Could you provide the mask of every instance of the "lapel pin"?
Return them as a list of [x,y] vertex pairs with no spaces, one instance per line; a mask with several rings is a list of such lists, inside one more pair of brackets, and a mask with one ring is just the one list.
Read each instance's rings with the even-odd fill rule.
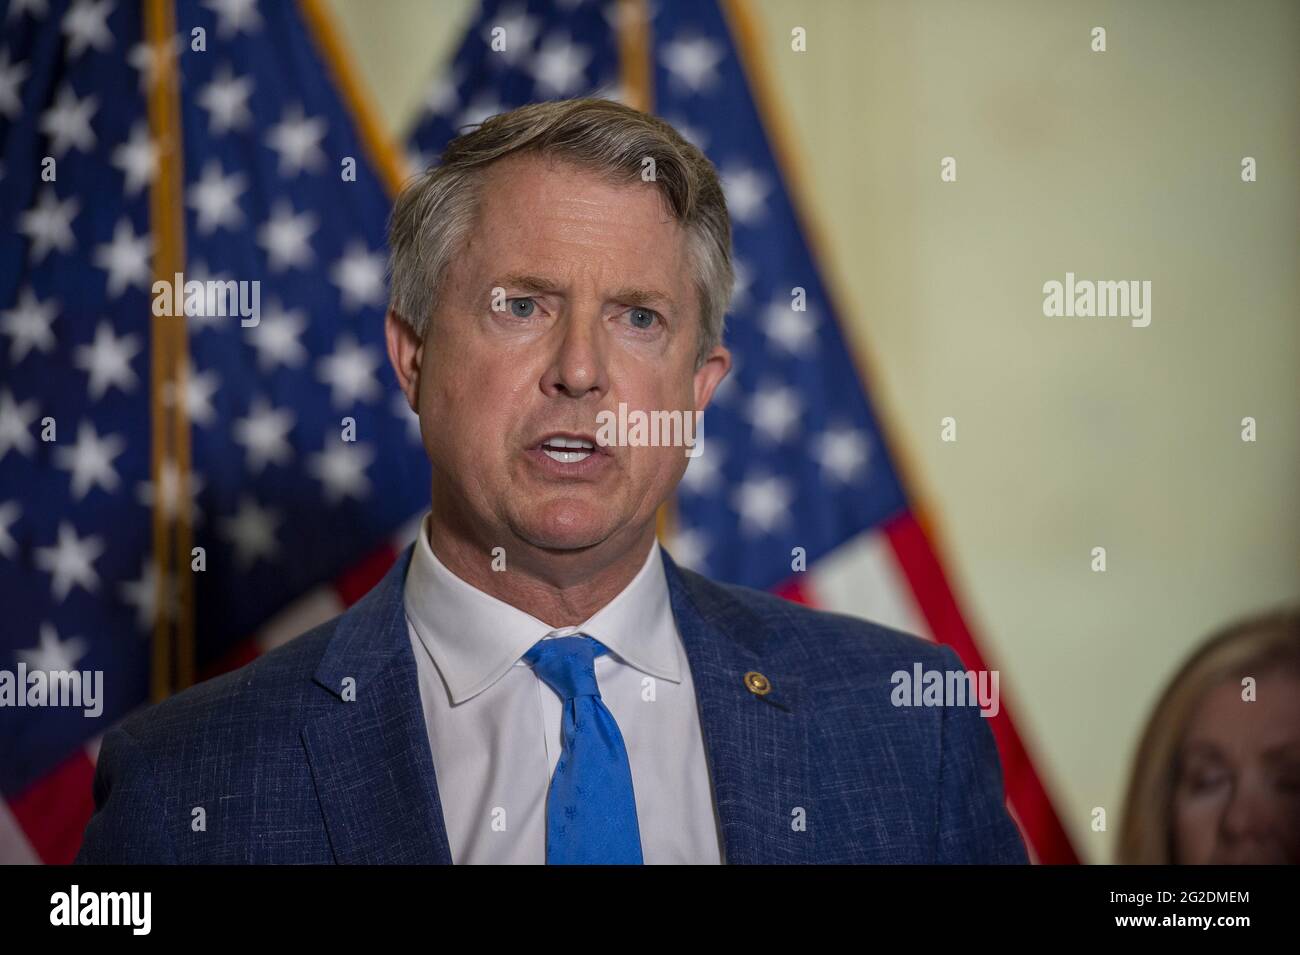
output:
[[749,671],[744,676],[744,684],[748,690],[758,696],[762,696],[768,693],[772,688],[771,683],[765,675],[756,671]]

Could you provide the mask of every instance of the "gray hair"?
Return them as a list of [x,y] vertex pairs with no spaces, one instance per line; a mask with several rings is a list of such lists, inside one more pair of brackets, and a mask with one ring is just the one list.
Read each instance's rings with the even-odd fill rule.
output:
[[702,365],[709,352],[722,341],[725,317],[734,284],[730,219],[716,169],[704,154],[665,121],[612,100],[587,98],[534,103],[490,118],[449,142],[438,164],[415,176],[400,192],[389,220],[390,309],[423,339],[453,257],[462,248],[477,215],[483,169],[509,154],[528,153],[561,158],[593,171],[612,184],[641,182],[645,160],[653,159],[654,181],[677,222],[684,227],[701,317],[696,366]]

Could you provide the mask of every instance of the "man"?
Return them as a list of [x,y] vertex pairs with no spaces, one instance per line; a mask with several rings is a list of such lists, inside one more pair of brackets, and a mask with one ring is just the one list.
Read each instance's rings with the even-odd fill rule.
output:
[[388,356],[419,423],[432,467],[431,507],[418,538],[378,586],[347,613],[235,672],[192,688],[126,721],[104,738],[81,861],[564,863],[1024,862],[1025,849],[1004,807],[993,736],[974,708],[893,706],[891,673],[961,668],[954,652],[862,620],[813,611],[756,591],[716,584],[677,566],[656,541],[656,514],[687,468],[687,448],[603,438],[599,423],[615,412],[702,413],[731,364],[721,333],[732,283],[730,222],[715,171],[704,156],[661,120],[612,102],[588,99],[531,105],[494,118],[450,144],[439,165],[414,181],[398,199],[390,227],[392,302],[387,321]]

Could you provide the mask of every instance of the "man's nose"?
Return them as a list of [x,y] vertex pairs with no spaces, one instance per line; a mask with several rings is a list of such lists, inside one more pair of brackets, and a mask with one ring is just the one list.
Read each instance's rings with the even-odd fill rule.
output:
[[558,338],[554,344],[554,353],[541,382],[542,391],[551,397],[570,397],[581,398],[593,393],[598,396],[604,393],[608,385],[604,344],[599,315],[575,310],[565,316],[557,328]]

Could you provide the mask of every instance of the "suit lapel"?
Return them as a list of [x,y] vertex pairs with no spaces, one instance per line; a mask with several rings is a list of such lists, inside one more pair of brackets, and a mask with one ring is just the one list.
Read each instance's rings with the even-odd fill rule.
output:
[[315,682],[335,698],[324,715],[307,724],[301,733],[335,860],[340,863],[452,863],[418,688],[416,665],[410,647],[402,595],[411,550],[407,549],[379,585],[342,617],[315,673]]
[[[728,864],[813,862],[817,858],[809,764],[809,726],[800,680],[775,666],[766,650],[775,636],[754,612],[717,584],[677,567],[665,550],[663,554],[674,617],[683,640],[695,688],[704,739]],[[744,676],[753,670],[770,680],[771,691],[760,696],[747,689]]]
[[[326,713],[304,726],[301,733],[334,857],[339,863],[452,863],[406,623],[402,591],[411,552],[409,547],[377,587],[342,617],[315,673],[315,682],[334,698]],[[661,548],[674,616],[690,664],[727,864],[812,862],[818,858],[809,764],[809,728],[800,679],[774,666],[767,651],[774,636],[754,612],[718,585],[677,566]],[[746,673],[761,672],[771,683],[771,691],[760,697],[745,687]]]

